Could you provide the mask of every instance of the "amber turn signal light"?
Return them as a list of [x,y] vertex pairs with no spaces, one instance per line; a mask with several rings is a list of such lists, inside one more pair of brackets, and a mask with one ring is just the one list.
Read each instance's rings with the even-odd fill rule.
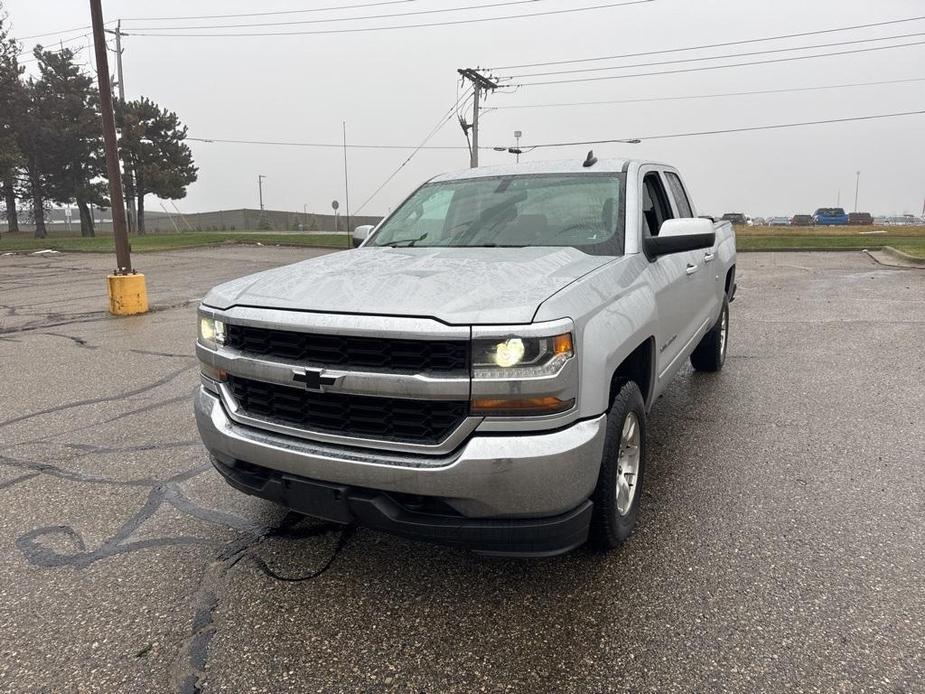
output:
[[554,354],[558,355],[561,354],[569,354],[573,353],[573,346],[571,332],[553,337],[554,345]]
[[512,399],[501,398],[472,400],[471,411],[472,415],[495,416],[539,416],[559,413],[570,409],[574,404],[574,399],[564,401],[552,396],[530,398]]

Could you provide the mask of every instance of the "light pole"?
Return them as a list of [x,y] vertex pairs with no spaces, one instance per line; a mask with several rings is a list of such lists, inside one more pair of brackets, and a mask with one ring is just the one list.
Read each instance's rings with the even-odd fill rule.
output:
[[856,173],[856,188],[855,199],[854,210],[856,214],[859,210],[858,206],[859,186],[859,181],[861,173],[859,169]]
[[347,122],[343,121],[343,143],[344,165],[345,197],[346,228],[348,236],[347,241],[348,247],[349,249],[351,240],[350,235],[351,232],[350,227],[351,220],[350,216],[349,197],[349,182],[348,173],[347,146],[346,123]]
[[258,175],[259,200],[259,206],[261,213],[264,209],[264,206],[262,188],[262,180],[267,177],[264,175]]
[[523,134],[521,130],[515,130],[514,135],[516,143],[515,149],[517,150],[516,159],[516,163],[519,163],[520,151],[520,139]]

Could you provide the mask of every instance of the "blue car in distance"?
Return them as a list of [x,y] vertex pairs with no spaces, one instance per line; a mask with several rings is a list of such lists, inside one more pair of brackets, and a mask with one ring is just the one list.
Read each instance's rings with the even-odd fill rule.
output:
[[813,222],[817,225],[849,225],[849,216],[843,208],[819,208],[813,215]]

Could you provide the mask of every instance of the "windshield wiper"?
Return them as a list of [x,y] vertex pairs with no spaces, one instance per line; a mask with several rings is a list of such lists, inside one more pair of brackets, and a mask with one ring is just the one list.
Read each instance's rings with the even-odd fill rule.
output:
[[418,237],[414,239],[405,239],[384,244],[385,247],[395,248],[400,247],[412,247],[419,241],[424,240],[428,235],[427,231],[425,233]]
[[457,246],[463,248],[524,248],[528,246],[517,244],[509,244],[487,243],[482,243],[478,244],[471,244],[463,246]]

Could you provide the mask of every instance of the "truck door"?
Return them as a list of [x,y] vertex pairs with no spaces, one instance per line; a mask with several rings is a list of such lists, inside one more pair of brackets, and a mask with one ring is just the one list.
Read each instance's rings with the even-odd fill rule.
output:
[[[697,270],[693,276],[695,280],[692,284],[698,295],[693,330],[697,330],[706,323],[711,323],[719,314],[721,298],[724,291],[724,277],[717,276],[719,264],[716,243],[714,247],[693,252],[693,263],[697,265]],[[674,203],[674,210],[677,218],[691,218],[695,216],[688,196],[679,175],[672,171],[664,171],[664,178]]]
[[[650,263],[649,272],[658,307],[657,348],[657,372],[659,378],[670,377],[673,373],[676,359],[688,342],[694,327],[697,298],[694,288],[695,274],[689,274],[689,267],[695,262],[692,251],[663,255]],[[643,238],[657,236],[663,223],[675,215],[658,171],[651,170],[643,174],[641,207]]]

